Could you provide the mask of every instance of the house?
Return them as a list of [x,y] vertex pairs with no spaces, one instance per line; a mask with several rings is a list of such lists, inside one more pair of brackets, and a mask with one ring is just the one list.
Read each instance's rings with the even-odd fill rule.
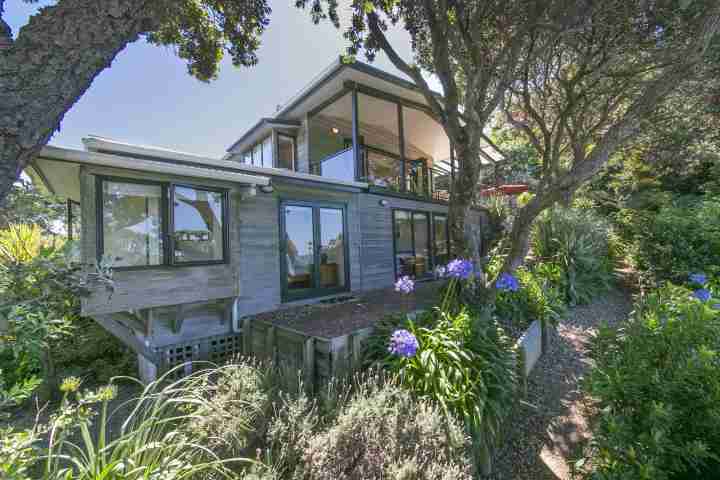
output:
[[[362,63],[344,64],[339,59],[272,117],[263,118],[234,142],[221,160],[158,148],[134,145],[92,136],[83,139],[85,151],[47,146],[31,166],[53,192],[66,197],[79,210],[81,255],[85,266],[104,258],[112,264],[114,287],[111,291],[98,284],[82,302],[82,309],[137,352],[146,376],[189,359],[217,359],[242,351],[242,333],[247,317],[291,305],[392,286],[398,276],[410,275],[418,279],[431,278],[434,267],[449,261],[448,202],[454,167],[452,147],[441,126],[432,119],[423,95],[409,82]],[[471,222],[480,231],[483,216],[478,210]]]

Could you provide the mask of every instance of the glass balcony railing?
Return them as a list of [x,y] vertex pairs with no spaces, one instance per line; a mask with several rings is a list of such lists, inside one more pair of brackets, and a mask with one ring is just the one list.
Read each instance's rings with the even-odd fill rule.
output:
[[[373,187],[448,203],[450,195],[451,176],[449,171],[439,168],[428,168],[424,160],[408,160],[404,162],[394,155],[372,147],[362,147],[360,152],[361,166],[358,170],[362,173],[357,180],[367,183]],[[314,173],[327,178],[344,181],[356,181],[356,171],[352,146],[327,156],[315,164]],[[405,170],[403,176],[403,164]]]
[[353,148],[349,147],[326,157],[321,160],[318,165],[317,173],[323,177],[350,182],[355,181],[355,165],[353,152]]

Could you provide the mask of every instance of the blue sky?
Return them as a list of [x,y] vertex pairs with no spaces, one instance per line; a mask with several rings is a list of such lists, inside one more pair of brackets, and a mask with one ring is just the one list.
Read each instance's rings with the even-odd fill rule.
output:
[[[342,53],[345,45],[342,33],[329,24],[313,25],[307,13],[294,8],[294,0],[270,0],[273,10],[270,27],[263,36],[259,64],[252,68],[234,68],[228,60],[223,60],[218,79],[206,85],[187,75],[185,64],[170,49],[148,45],[142,40],[130,45],[116,58],[111,67],[100,74],[86,93],[69,111],[50,143],[54,145],[82,148],[81,138],[91,133],[128,142],[160,146],[210,156],[221,156],[227,147],[260,117],[271,115],[279,104],[284,103]],[[19,0],[7,1],[4,17],[16,35],[19,29],[38,8],[56,2],[44,1],[29,5]],[[411,60],[409,38],[399,27],[389,34],[403,57]],[[381,54],[374,64],[378,67],[397,74],[388,60]],[[347,25],[348,12],[343,7],[343,25]]]

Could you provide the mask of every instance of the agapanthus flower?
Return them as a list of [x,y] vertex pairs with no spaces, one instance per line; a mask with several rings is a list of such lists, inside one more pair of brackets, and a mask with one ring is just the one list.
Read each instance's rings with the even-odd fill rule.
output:
[[689,278],[690,282],[698,285],[703,286],[707,283],[707,278],[705,274],[703,273],[693,273],[689,275]]
[[708,289],[702,288],[703,289],[698,289],[694,291],[693,296],[699,300],[703,302],[704,302],[708,301],[711,297],[711,293]]
[[470,277],[473,271],[473,265],[471,261],[467,260],[460,259],[456,259],[447,264],[446,270],[446,274],[451,277],[466,280]]
[[417,339],[412,333],[404,329],[399,329],[394,332],[391,337],[388,349],[389,352],[394,355],[407,358],[412,357],[415,355],[419,347]]
[[434,274],[436,278],[444,278],[446,275],[446,267],[442,266],[437,266],[434,270]]
[[496,282],[496,287],[498,290],[516,292],[520,287],[518,280],[511,273],[503,272],[499,277]]
[[415,282],[408,276],[403,276],[396,281],[395,286],[395,291],[404,294],[409,294],[414,291],[415,286]]

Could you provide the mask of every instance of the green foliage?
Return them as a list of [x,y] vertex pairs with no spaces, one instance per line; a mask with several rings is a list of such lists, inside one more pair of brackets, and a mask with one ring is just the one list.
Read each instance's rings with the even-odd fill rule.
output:
[[542,213],[535,223],[532,236],[532,252],[538,260],[544,263],[555,263],[564,273],[566,278],[564,284],[566,291],[567,300],[571,305],[589,302],[595,294],[607,288],[610,282],[612,265],[609,255],[609,239],[610,227],[607,221],[589,209],[580,209],[555,207]]
[[668,283],[638,303],[635,313],[626,325],[620,329],[602,328],[592,342],[591,356],[595,363],[586,383],[589,394],[597,401],[591,461],[594,471],[588,478],[607,480],[622,479],[672,479],[709,478],[720,470],[720,365],[720,310],[713,309],[713,302],[703,303],[691,297],[691,291]]
[[46,234],[57,233],[58,227],[65,221],[66,205],[58,198],[45,192],[44,189],[38,187],[40,181],[28,181],[22,178],[13,184],[4,202],[0,207],[0,229],[13,224],[27,224],[36,225]]
[[220,61],[225,54],[229,55],[234,65],[252,66],[258,62],[256,53],[260,45],[260,37],[269,23],[270,7],[266,0],[243,1],[239,2],[224,0],[203,1],[181,0],[164,4],[158,13],[159,27],[147,34],[147,39],[150,43],[166,46],[173,46],[178,56],[187,61],[188,73],[203,81],[209,81],[217,76]]
[[471,464],[466,454],[467,440],[461,424],[451,418],[447,418],[435,404],[421,400],[416,400],[410,392],[389,383],[366,382],[356,390],[331,423],[320,433],[308,439],[304,449],[305,464],[302,468],[304,478],[323,480],[332,480],[340,478],[381,478],[441,480],[460,479],[471,479]]
[[[0,230],[0,320],[1,330],[0,357],[4,365],[3,378],[5,389],[24,388],[32,384],[31,379],[37,376],[44,380],[46,393],[54,391],[58,368],[70,366],[74,369],[81,368],[85,362],[92,364],[104,356],[112,362],[110,374],[98,375],[104,378],[117,374],[126,361],[122,360],[117,341],[88,319],[80,319],[80,297],[87,294],[87,281],[79,265],[74,262],[73,244],[56,241],[43,236],[38,226],[11,225],[5,230]],[[84,344],[84,339],[94,341]],[[108,277],[97,276],[108,281]]]
[[38,448],[40,429],[36,428],[23,431],[16,431],[11,428],[0,428],[0,478],[7,480],[30,480],[34,467],[39,463],[40,449]]
[[669,205],[659,208],[656,214],[650,211],[622,210],[616,217],[622,225],[630,244],[629,249],[639,269],[648,273],[653,280],[663,280],[682,281],[689,271],[705,271],[711,274],[713,269],[720,270],[720,197],[691,196],[677,198]]
[[498,316],[510,319],[515,324],[522,328],[527,328],[535,319],[540,320],[546,324],[555,324],[563,317],[566,311],[565,294],[565,276],[562,270],[556,265],[552,263],[542,263],[527,267],[520,267],[513,274],[518,278],[521,288],[516,292],[498,292],[495,302],[495,312]]
[[[500,424],[512,402],[517,380],[514,365],[514,355],[509,340],[488,312],[464,307],[445,307],[423,314],[412,320],[398,316],[384,319],[367,343],[366,357],[369,362],[378,362],[397,374],[404,385],[419,397],[434,400],[443,410],[461,420],[473,435],[476,443],[495,441]],[[413,357],[398,357],[388,353],[388,344],[391,333],[398,328],[405,328],[417,338],[419,348]]]

